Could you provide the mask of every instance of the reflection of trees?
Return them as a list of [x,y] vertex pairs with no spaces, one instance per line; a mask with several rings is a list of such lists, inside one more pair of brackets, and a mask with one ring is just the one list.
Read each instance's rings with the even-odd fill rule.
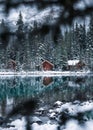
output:
[[[14,103],[12,104],[16,104],[21,101],[30,97],[38,97],[46,103],[53,103],[53,102],[58,100],[65,101],[71,101],[78,100],[82,101],[84,100],[93,99],[93,82],[92,77],[83,77],[83,79],[79,79],[79,77],[77,81],[77,77],[53,77],[53,83],[48,85],[46,88],[43,84],[42,79],[43,78],[39,77],[34,78],[36,77],[23,78],[23,79],[19,77],[15,77],[14,79],[1,79],[0,82],[0,100],[3,110],[3,105],[5,108],[5,101],[8,96],[9,99],[13,98]],[[68,82],[70,81],[73,81],[74,83],[74,86],[69,86]],[[78,88],[77,85],[75,83],[79,80],[80,80]],[[12,80],[14,80],[13,83],[15,80],[14,87],[12,87],[12,86]]]
[[[1,79],[0,82],[0,103],[1,109],[0,114],[1,112],[2,116],[6,116],[7,115],[6,113],[10,111],[8,110],[15,110],[13,109],[17,106],[20,106],[23,102],[34,97],[40,100],[41,102],[40,106],[45,105],[50,105],[54,102],[58,100],[65,102],[73,101],[78,100],[83,101],[93,99],[93,82],[92,77],[56,77],[52,77],[53,82],[46,87],[47,86],[43,85],[42,78],[40,77],[32,77],[26,78],[14,77],[14,79]],[[74,83],[74,85],[79,81],[79,87],[76,86],[73,87],[73,85],[71,86],[70,87],[68,83],[69,81],[73,81]],[[26,117],[27,123],[26,127],[28,128],[30,123],[29,122],[29,116]],[[12,100],[10,99],[14,99],[11,101],[13,101],[11,105],[8,105],[7,99]],[[13,83],[14,81],[14,87],[11,87]],[[14,80],[12,83],[10,82],[13,80]]]
[[0,82],[0,91],[1,89],[0,94],[0,100],[5,99],[6,99],[6,94],[9,98],[14,97],[19,97],[19,98],[23,97],[23,98],[27,96],[27,97],[32,96],[32,97],[36,94],[37,94],[40,89],[41,83],[39,77],[38,79],[36,78],[37,79],[33,78],[25,78],[21,79],[18,77],[14,78],[16,77],[9,79],[1,79]]
[[[71,0],[67,1],[69,0],[62,1],[58,0],[54,1],[46,0],[48,1],[42,0],[38,2],[38,0],[33,1],[29,0],[25,1],[27,0],[16,1],[16,2],[12,0],[1,0],[0,3],[0,5],[3,5],[4,7],[3,13],[4,12],[8,14],[10,12],[11,8],[15,9],[16,8],[23,4],[27,6],[27,5],[32,7],[34,5],[36,8],[37,6],[38,11],[41,11],[41,9],[43,10],[47,8],[48,7],[50,7],[51,8],[53,13],[54,13],[52,7],[54,6],[55,8],[55,5],[60,8],[60,11],[59,16],[54,25],[54,22],[52,25],[54,28],[53,29],[55,33],[56,35],[57,33],[58,32],[54,30],[57,30],[57,27],[61,26],[63,24],[71,24],[75,18],[80,17],[86,16],[86,15],[90,14],[93,10],[93,4],[91,0],[89,0],[88,4],[86,1],[87,0],[83,0],[83,2],[80,0]],[[42,34],[44,33],[45,35],[45,32],[49,32],[47,31],[51,28],[50,24],[51,26],[51,21],[49,25],[46,29],[45,27],[43,28],[42,26]],[[82,10],[80,5],[79,7],[78,5],[82,4]],[[47,25],[47,20],[46,23]],[[55,37],[56,39],[56,36]]]
[[2,100],[1,107],[1,113],[3,117],[6,115],[6,104],[7,104],[6,100]]
[[[53,85],[49,87],[41,93],[41,97],[43,101],[44,99],[46,103],[53,103],[55,101],[59,100],[67,102],[67,101],[71,101],[78,100],[83,101],[93,99],[93,88],[92,83],[93,85],[92,77],[88,78],[89,77],[84,77],[86,78],[82,77],[85,79],[82,79],[82,82],[79,82],[79,87],[75,86],[74,87],[72,86],[73,87],[70,86],[69,88],[68,84],[69,80],[76,81],[77,77],[72,77],[70,78],[63,78],[61,81],[58,77],[58,79],[55,79],[55,81]],[[57,81],[59,80],[60,82]],[[62,81],[63,79],[63,83]]]

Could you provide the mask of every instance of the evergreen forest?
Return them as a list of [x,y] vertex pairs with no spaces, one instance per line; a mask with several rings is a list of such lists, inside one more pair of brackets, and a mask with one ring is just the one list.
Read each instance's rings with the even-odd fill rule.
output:
[[63,29],[61,34],[60,31],[57,35],[57,40],[53,39],[52,35],[53,35],[52,31],[47,32],[49,33],[44,34],[37,32],[35,35],[35,30],[38,30],[39,24],[41,24],[34,21],[33,27],[28,25],[23,21],[23,17],[21,11],[18,18],[16,22],[16,31],[11,33],[7,35],[8,30],[8,26],[6,21],[3,18],[0,24],[0,69],[7,69],[8,64],[9,60],[12,60],[16,62],[17,66],[16,65],[16,70],[20,71],[23,70],[29,71],[40,70],[40,66],[45,59],[54,64],[54,70],[60,71],[67,70],[67,61],[70,60],[78,60],[83,61],[86,65],[86,69],[93,70],[93,13],[90,17],[88,26],[84,20],[82,24],[75,22],[67,29]]

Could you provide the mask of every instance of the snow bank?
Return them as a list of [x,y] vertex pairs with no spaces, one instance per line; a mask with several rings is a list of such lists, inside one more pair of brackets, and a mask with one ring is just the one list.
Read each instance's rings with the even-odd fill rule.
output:
[[71,120],[67,122],[65,130],[86,130],[84,129],[83,128],[79,126],[78,121],[74,120]]
[[[58,101],[54,103],[58,103],[56,104],[61,105],[60,108],[57,108],[59,113],[63,111],[65,110],[63,109],[68,109],[68,113],[72,115],[74,115],[78,113],[79,112],[85,112],[89,110],[93,110],[93,101],[89,100],[91,101],[88,101],[81,103],[79,101],[73,102],[75,103],[70,102],[62,104],[62,102]],[[93,130],[93,121],[90,117],[88,121],[87,119],[83,124],[84,125],[80,125],[79,121],[75,119],[71,119],[66,122],[65,127],[64,125],[60,126],[60,130],[72,130],[70,129],[75,130]],[[58,130],[58,124],[57,122],[53,123],[52,124],[49,119],[47,122],[48,123],[45,123],[39,124],[35,122],[39,119],[36,117],[34,117],[33,120],[35,121],[32,125],[32,130]],[[15,126],[16,127],[5,128],[1,128],[0,126],[0,130],[25,130],[25,128],[26,122],[24,117],[20,118],[22,119],[16,119],[16,120],[11,122],[10,124],[11,126]],[[49,111],[51,116],[54,117],[55,115],[56,110],[54,106],[52,110],[51,108]],[[39,121],[41,121],[40,119]]]
[[91,101],[87,101],[79,104],[72,104],[71,102],[67,103],[66,103],[62,105],[61,106],[59,110],[59,112],[61,112],[65,110],[66,109],[68,109],[68,112],[73,115],[74,113],[74,115],[78,113],[78,112],[82,112],[86,111],[93,110],[93,102]]
[[[71,120],[69,121],[68,121],[66,125],[64,130],[72,130],[70,129],[75,130],[93,130],[93,120],[90,120],[86,122],[83,126],[81,124],[81,126],[77,123],[79,122],[75,120]],[[57,130],[58,125],[54,124],[53,125],[49,124],[39,125],[37,123],[33,123],[32,126],[32,130]],[[11,124],[14,124],[15,122],[16,126],[15,128],[0,128],[0,130],[25,130],[25,127],[23,125],[21,127],[21,123],[22,124],[24,124],[18,120],[17,120],[13,123]],[[60,129],[63,130],[63,129],[64,128]]]
[[4,77],[7,78],[5,77],[17,76],[26,77],[24,76],[28,77],[27,76],[33,77],[34,75],[34,77],[43,76],[49,76],[47,77],[56,76],[85,76],[91,74],[91,72],[89,71],[72,71],[74,72],[68,71],[26,71],[28,72],[24,71],[18,72],[8,71],[10,72],[0,72],[0,77]]
[[0,130],[25,130],[25,128],[26,122],[24,117],[21,119],[17,119],[10,124],[11,126],[15,126],[16,127],[5,128],[1,128],[0,126]]
[[[18,119],[12,122],[12,123],[10,124],[15,126],[15,129],[20,130],[25,130],[25,128],[26,122],[24,116],[22,119]],[[13,129],[13,128],[12,127],[12,129]]]
[[57,130],[58,125],[52,124],[54,125],[49,124],[39,125],[36,123],[35,122],[32,126],[32,129],[35,130]]
[[65,130],[72,130],[70,129],[75,130],[93,130],[93,120],[90,120],[86,122],[82,127],[82,125],[80,126],[76,120],[71,120],[67,122]]

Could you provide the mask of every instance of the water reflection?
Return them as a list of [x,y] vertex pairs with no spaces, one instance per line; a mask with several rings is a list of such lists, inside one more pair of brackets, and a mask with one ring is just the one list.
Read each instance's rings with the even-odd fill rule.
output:
[[46,86],[53,82],[53,78],[51,77],[44,77],[43,80],[43,84]]
[[39,98],[45,103],[50,104],[58,100],[66,102],[71,101],[78,100],[82,101],[89,100],[93,99],[93,77],[88,77],[88,76],[86,77],[42,77],[25,77],[23,78],[19,77],[5,78],[7,79],[1,78],[0,81],[0,113],[4,116],[9,109],[11,109],[14,105],[18,103],[19,101],[24,100],[30,97],[35,97]]

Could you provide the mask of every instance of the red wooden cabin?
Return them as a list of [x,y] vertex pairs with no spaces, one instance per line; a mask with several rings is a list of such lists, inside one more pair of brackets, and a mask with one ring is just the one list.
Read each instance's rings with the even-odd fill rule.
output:
[[7,65],[7,69],[16,70],[16,62],[15,61],[11,59],[11,60],[8,61]]
[[49,70],[53,70],[54,65],[50,62],[46,60],[44,61],[43,61],[42,65],[42,69],[45,71]]

